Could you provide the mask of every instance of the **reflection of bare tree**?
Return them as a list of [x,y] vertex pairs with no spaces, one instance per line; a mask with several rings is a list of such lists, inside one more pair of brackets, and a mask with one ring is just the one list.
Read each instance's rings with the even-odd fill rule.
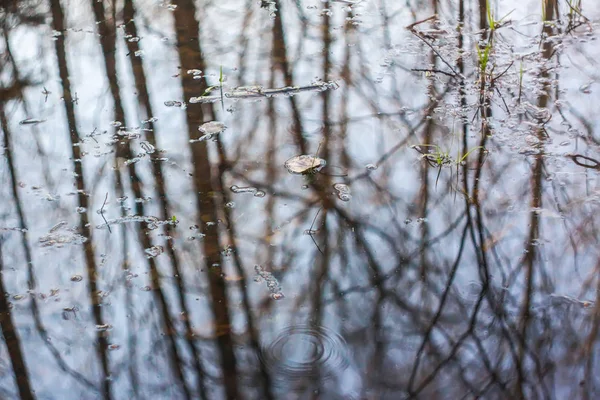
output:
[[[114,103],[115,119],[121,123],[126,122],[117,76],[115,55],[116,51],[116,20],[111,26],[106,22],[104,6],[101,2],[92,2],[94,13],[100,36],[100,43],[103,51],[104,63],[111,93]],[[176,342],[176,331],[169,310],[169,304],[163,289],[156,259],[155,257],[149,257],[148,261],[153,289],[156,295],[168,340],[170,361],[177,380],[187,399],[192,398],[184,375],[182,358]],[[136,200],[143,198],[141,180],[135,164],[130,162],[127,167],[129,182]],[[117,167],[120,163],[119,158],[130,161],[133,157],[133,152],[127,139],[123,145],[120,139],[117,145]],[[154,247],[150,237],[150,230],[147,225],[138,230],[139,241],[143,249],[150,249]],[[137,200],[135,204],[136,214],[140,216],[147,215],[144,204]],[[203,393],[202,375],[200,372],[199,381],[199,393]],[[117,171],[117,185],[122,187],[122,181],[120,177],[120,171]],[[164,216],[166,214],[165,207],[161,207]],[[120,130],[114,135],[119,139]],[[197,370],[202,371],[197,361]],[[191,344],[193,353],[196,348]],[[155,173],[158,168],[155,163]],[[199,359],[196,354],[195,360]]]
[[[218,220],[214,196],[215,190],[212,181],[208,147],[206,141],[190,144],[194,168],[193,182],[199,213],[199,232],[205,236],[203,242],[204,264],[209,282],[215,326],[216,339],[220,355],[226,398],[233,399],[238,398],[238,389],[236,371],[236,358],[234,353],[231,332],[231,324],[226,284],[222,272],[222,262],[217,220]],[[205,71],[206,67],[200,48],[198,23],[195,18],[196,8],[192,1],[180,2],[174,13],[175,30],[177,34],[178,50],[182,70],[181,77],[185,101],[195,96],[202,95],[208,86],[205,80],[197,80],[187,71],[193,69]],[[189,106],[186,112],[189,140],[194,139],[199,126],[205,121],[205,116],[213,116],[211,108],[203,109],[204,105]]]
[[[532,299],[537,281],[535,274],[535,262],[538,255],[538,248],[540,236],[540,218],[538,210],[542,208],[542,185],[544,162],[544,142],[547,138],[543,125],[547,122],[538,117],[539,126],[537,136],[539,143],[539,150],[535,158],[532,174],[531,183],[532,196],[529,229],[524,259],[526,279],[527,284],[522,307],[520,332],[521,336],[521,342],[519,348],[519,356],[521,365],[526,362],[526,345],[530,328],[531,309]],[[557,4],[556,0],[544,0],[544,13],[543,19],[545,23],[543,28],[544,40],[542,47],[542,62],[549,64],[553,53],[552,37],[554,33],[550,21],[554,21]],[[545,110],[549,106],[551,89],[549,81],[550,75],[550,65],[543,65],[540,74],[540,80],[543,84],[542,89],[543,94],[538,99],[538,107]],[[519,398],[524,398],[526,390],[523,374],[519,374],[517,390]]]
[[[141,58],[135,55],[141,52],[138,41],[125,40],[128,50],[136,87],[138,92],[139,106],[140,111],[147,123],[146,137],[150,145],[154,148],[158,148],[154,131],[155,127],[153,119],[154,115],[147,86],[146,73]],[[150,154],[152,171],[154,176],[160,209],[159,219],[167,221],[171,208],[166,190],[164,176],[159,158],[159,153],[155,151]],[[166,225],[168,246],[167,247],[167,254],[173,268],[173,275],[177,281],[179,306],[185,315],[190,315],[184,296],[184,286],[180,264],[180,260],[175,250],[173,239],[174,231],[171,224]],[[206,398],[205,381],[205,373],[201,361],[200,351],[192,340],[192,329],[190,319],[185,317],[184,321],[186,341],[193,357],[192,361],[198,375],[198,393],[201,398]],[[124,6],[123,14],[125,32],[132,37],[137,38],[138,34],[135,19],[135,11],[133,1],[127,0]]]
[[[73,45],[72,57],[94,63],[89,75],[108,84],[115,119],[125,125],[116,131],[118,158],[132,161],[136,141],[122,134],[139,123],[128,112],[144,120],[143,138],[156,150],[138,162],[116,164],[120,190],[138,199],[154,192],[155,200],[134,204],[133,212],[142,217],[154,212],[164,224],[155,230],[143,225],[102,237],[110,244],[118,242],[130,286],[138,264],[151,280],[154,295],[146,304],[136,291],[110,295],[112,334],[132,343],[111,354],[112,388],[102,390],[107,397],[125,385],[141,397],[175,391],[183,397],[284,398],[296,390],[308,398],[324,398],[356,384],[346,397],[415,398],[553,398],[555,387],[594,397],[598,323],[597,297],[597,238],[595,171],[581,162],[596,159],[593,116],[574,96],[557,89],[572,82],[554,73],[553,51],[566,51],[570,57],[593,52],[569,46],[559,27],[520,25],[491,27],[487,18],[505,3],[467,0],[451,5],[433,2],[327,2],[315,9],[310,2],[238,2],[240,9],[216,2],[165,2],[153,9],[141,1],[126,0],[122,8],[93,3],[95,24],[102,37],[77,36],[86,46],[102,44],[102,60]],[[343,335],[352,351],[348,369],[328,377],[327,366],[315,361],[312,375],[291,382],[262,356],[281,327],[309,322],[315,330],[325,324]],[[3,115],[4,157],[18,161],[9,171],[20,227],[37,212],[18,191],[18,179],[34,181],[41,172],[13,171],[25,157],[20,147],[13,116]],[[233,86],[268,82],[269,88],[291,86],[253,96],[225,96],[223,110],[189,101],[205,93],[208,75],[223,64],[228,94],[245,92]],[[315,154],[327,160],[330,171],[304,176],[288,174],[282,163],[296,154]],[[439,145],[453,160],[442,169],[408,149],[410,144]],[[276,277],[286,297],[274,302],[270,287],[252,280],[254,264]],[[67,368],[68,355],[49,343],[60,369],[55,375],[74,375],[88,390],[97,386]],[[206,141],[197,141],[197,127],[217,118],[229,128]],[[293,88],[316,79],[338,82],[340,89],[317,93]],[[183,86],[182,109],[162,107],[164,92],[177,91]],[[32,104],[42,90],[15,90],[6,85],[6,91]],[[68,84],[63,38],[56,43],[61,79]],[[95,285],[118,269],[101,264],[90,278]],[[579,158],[559,149],[563,137],[577,140]],[[265,199],[227,189],[232,184],[264,190]],[[192,214],[200,234],[186,240],[182,227]],[[67,123],[75,127],[72,88],[66,89]],[[344,183],[352,189],[350,202],[337,198],[332,185]],[[144,251],[163,240],[168,244],[163,255],[146,259]],[[173,372],[158,382],[148,382],[149,371],[165,366]],[[45,333],[35,306],[46,312],[41,295],[31,308],[38,331]],[[490,44],[495,45],[485,69],[476,54]],[[86,173],[105,176],[92,157],[85,158]],[[29,261],[48,257],[29,245],[33,254],[9,254]],[[561,93],[560,118],[553,118],[555,93]],[[545,3],[546,20],[557,14],[556,4]],[[511,62],[525,59],[522,77]],[[513,54],[516,45],[528,48],[527,56]],[[211,308],[191,306],[206,296]],[[89,110],[76,109],[82,127]],[[527,36],[541,40],[542,46],[523,42]],[[212,333],[203,341],[197,333],[208,327]],[[65,27],[55,26],[57,33],[74,37]],[[192,139],[196,140],[180,153],[176,147]],[[74,83],[80,95],[88,90],[85,84]],[[73,21],[74,32],[89,22]],[[104,317],[94,308],[95,325]],[[104,123],[114,116],[110,110],[103,114]],[[20,282],[3,280],[9,289]],[[136,97],[126,91],[135,85]]]
[[[101,300],[98,294],[97,269],[94,246],[87,214],[89,207],[88,198],[81,160],[81,151],[78,145],[79,136],[70,81],[70,76],[66,58],[65,43],[66,30],[64,23],[64,14],[59,0],[51,0],[52,23],[53,29],[61,34],[55,39],[55,49],[58,60],[59,73],[62,84],[62,92],[67,119],[67,124],[70,134],[72,157],[77,192],[78,206],[85,210],[80,216],[79,223],[79,230],[86,239],[84,246],[85,261],[89,284],[89,297],[92,308],[92,313],[96,326],[104,326],[104,321],[102,315]],[[101,363],[103,375],[101,381],[103,397],[107,399],[111,398],[111,390],[110,369],[107,352],[108,343],[105,332],[97,328],[96,339],[96,351]]]

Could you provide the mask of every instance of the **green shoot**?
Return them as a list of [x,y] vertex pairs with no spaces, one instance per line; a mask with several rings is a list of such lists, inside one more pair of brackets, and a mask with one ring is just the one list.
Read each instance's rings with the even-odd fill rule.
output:
[[220,99],[223,110],[224,108],[224,93],[223,89],[225,80],[223,72],[223,67],[221,64],[220,68],[219,79],[219,84],[210,86],[206,89],[202,95],[202,96],[206,96],[210,94],[214,89],[219,88],[220,92]]
[[481,146],[477,146],[471,149],[465,154],[457,161],[458,164],[462,163],[472,152],[478,149],[485,149]]
[[[485,151],[484,147],[480,146],[471,148],[468,152],[463,155],[457,154],[457,158],[453,159],[450,155],[449,151],[442,150],[440,146],[432,144],[420,144],[411,147],[422,154],[422,158],[426,160],[429,165],[438,169],[436,180],[436,189],[440,177],[442,168],[446,166],[456,165],[457,166],[464,162],[469,155],[476,150],[481,149]],[[424,148],[428,148],[428,151],[423,151]]]

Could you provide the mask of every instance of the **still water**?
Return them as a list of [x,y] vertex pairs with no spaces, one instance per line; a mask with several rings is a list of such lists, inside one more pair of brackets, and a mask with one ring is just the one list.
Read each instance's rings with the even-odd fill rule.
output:
[[0,399],[591,399],[600,397],[600,218],[600,134],[596,130],[600,102],[598,28],[600,6],[593,0],[454,1],[422,0],[177,0],[2,0],[0,8]]

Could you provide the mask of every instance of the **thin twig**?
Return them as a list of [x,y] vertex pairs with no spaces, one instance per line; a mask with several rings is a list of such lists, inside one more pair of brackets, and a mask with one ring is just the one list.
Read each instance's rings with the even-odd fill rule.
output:
[[102,206],[100,210],[100,214],[102,217],[108,229],[109,233],[112,233],[110,226],[104,215],[104,208],[107,201],[108,196],[108,192],[107,192]]
[[323,251],[320,248],[313,236],[313,228],[317,218],[322,209],[322,207],[320,207],[315,216],[309,229],[309,235],[311,238],[313,242],[321,254],[324,255]]

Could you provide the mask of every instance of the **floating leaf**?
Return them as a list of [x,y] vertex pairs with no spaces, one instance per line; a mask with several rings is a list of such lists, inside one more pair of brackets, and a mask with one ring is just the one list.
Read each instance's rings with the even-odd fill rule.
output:
[[315,173],[322,169],[326,164],[326,160],[310,155],[300,155],[291,158],[285,162],[284,166],[290,173],[303,175]]

